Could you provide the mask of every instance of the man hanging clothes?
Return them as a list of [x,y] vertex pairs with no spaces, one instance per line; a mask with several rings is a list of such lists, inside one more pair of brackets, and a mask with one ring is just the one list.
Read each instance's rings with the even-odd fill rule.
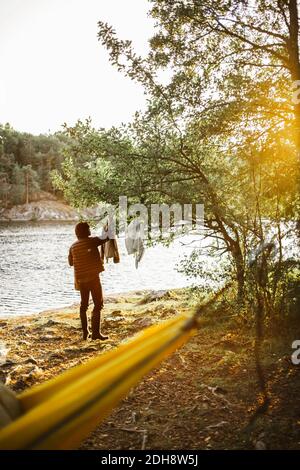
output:
[[103,263],[97,246],[103,246],[110,238],[92,237],[88,223],[84,222],[79,222],[75,228],[75,233],[78,240],[70,247],[68,259],[70,267],[74,265],[75,289],[80,291],[81,298],[80,311],[80,316],[84,341],[88,338],[89,334],[87,315],[90,293],[93,300],[94,306],[91,317],[92,335],[92,340],[105,340],[109,338],[100,333],[100,314],[103,307],[103,297],[99,274],[104,270]]

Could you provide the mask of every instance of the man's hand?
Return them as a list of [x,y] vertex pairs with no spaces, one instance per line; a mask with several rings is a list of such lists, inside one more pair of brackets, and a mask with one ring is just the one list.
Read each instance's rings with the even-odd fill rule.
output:
[[21,415],[21,406],[19,401],[14,393],[2,384],[0,382],[0,429],[5,426],[9,424]]

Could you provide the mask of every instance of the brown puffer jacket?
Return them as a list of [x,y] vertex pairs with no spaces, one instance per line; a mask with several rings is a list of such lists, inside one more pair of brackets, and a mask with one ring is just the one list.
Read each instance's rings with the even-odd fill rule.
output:
[[107,243],[106,244],[101,246],[101,259],[104,260],[104,257],[108,262],[108,259],[113,258],[113,262],[115,263],[119,263],[120,262],[120,258],[116,239],[109,239]]
[[74,266],[75,288],[79,290],[79,284],[83,282],[87,282],[94,279],[104,270],[103,261],[100,256],[98,246],[102,245],[107,241],[97,237],[89,237],[87,238],[79,239],[70,247],[68,259],[70,266]]

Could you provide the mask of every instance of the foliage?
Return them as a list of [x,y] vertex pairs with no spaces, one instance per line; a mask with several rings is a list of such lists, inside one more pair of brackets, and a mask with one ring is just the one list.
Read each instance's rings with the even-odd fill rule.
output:
[[[250,296],[262,290],[265,303],[269,310],[274,310],[282,293],[282,278],[285,274],[282,223],[299,218],[299,169],[300,141],[299,137],[300,107],[291,100],[292,81],[300,78],[298,40],[297,1],[257,0],[253,2],[223,1],[152,0],[150,15],[156,20],[156,33],[150,41],[150,50],[146,57],[137,56],[130,41],[119,39],[111,26],[99,21],[99,38],[108,51],[111,63],[121,72],[143,85],[148,96],[148,109],[143,113],[137,113],[133,121],[123,128],[97,131],[88,123],[79,122],[72,128],[66,128],[67,136],[73,138],[73,143],[67,150],[62,172],[56,175],[56,184],[74,205],[84,205],[102,201],[116,203],[119,194],[128,195],[131,200],[146,203],[204,203],[206,234],[220,241],[221,250],[230,256],[238,287],[238,297],[241,304],[250,288]],[[262,256],[264,276],[268,281],[263,285],[248,267],[248,261],[253,249],[270,238],[279,246],[279,253],[275,263],[270,257]],[[195,272],[199,274],[196,259],[191,259]]]
[[5,207],[15,204],[25,203],[39,196],[39,191],[54,192],[54,190],[51,179],[51,171],[55,168],[59,169],[63,158],[62,150],[66,143],[66,137],[60,133],[53,135],[44,135],[34,136],[28,133],[22,133],[15,130],[8,124],[0,125],[0,206]]

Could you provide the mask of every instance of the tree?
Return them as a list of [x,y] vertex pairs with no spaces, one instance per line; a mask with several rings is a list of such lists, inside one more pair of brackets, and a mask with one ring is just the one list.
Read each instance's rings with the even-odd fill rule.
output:
[[[170,109],[177,110],[180,106],[188,108],[186,113],[198,111],[199,115],[205,117],[212,107],[243,113],[244,117],[271,120],[269,128],[273,127],[273,116],[277,113],[276,127],[285,120],[289,122],[299,156],[300,142],[300,104],[293,104],[291,99],[292,81],[300,80],[298,4],[296,0],[257,0],[253,1],[228,0],[217,2],[210,0],[151,0],[152,7],[150,14],[156,21],[156,33],[150,41],[151,50],[146,58],[136,56],[129,41],[118,40],[112,28],[103,22],[99,22],[99,38],[108,50],[112,63],[129,76],[142,82],[151,94],[164,98]],[[158,82],[158,68],[167,69],[171,76],[170,82],[165,86]]]
[[[177,140],[176,156],[158,155],[155,162],[163,160],[174,165],[170,170],[174,179],[194,175],[205,188],[203,195],[208,213],[207,226],[221,236],[235,261],[240,297],[243,293],[246,248],[250,234],[263,241],[266,235],[261,224],[261,217],[273,214],[274,195],[278,198],[275,207],[279,207],[278,185],[273,178],[268,178],[265,161],[259,161],[271,149],[277,156],[284,145],[286,154],[284,166],[291,184],[284,195],[285,203],[280,204],[280,218],[289,207],[289,215],[294,216],[296,208],[292,200],[296,198],[297,162],[299,158],[299,105],[294,105],[291,99],[292,81],[299,79],[298,22],[298,7],[296,1],[222,1],[217,3],[210,1],[185,1],[153,0],[151,14],[156,20],[156,34],[150,41],[150,51],[146,59],[136,56],[129,41],[119,40],[109,25],[99,21],[99,38],[108,50],[111,62],[127,75],[143,84],[149,95],[152,104],[144,122],[155,115],[163,115],[168,127],[173,129]],[[168,70],[168,83],[164,85],[160,78],[160,69]],[[224,187],[230,187],[231,192],[223,191],[218,182]],[[275,168],[277,163],[269,159],[268,163]],[[251,197],[246,201],[243,192]],[[207,152],[204,159],[203,150]]]
[[[205,202],[205,223],[210,235],[221,241],[220,250],[229,252],[234,263],[240,304],[244,298],[245,282],[248,276],[247,259],[252,248],[267,237],[268,228],[262,219],[269,218],[276,222],[278,243],[282,238],[280,221],[294,217],[298,166],[297,121],[297,109],[291,101],[291,80],[295,78],[296,58],[291,51],[295,49],[292,31],[294,23],[291,7],[292,3],[271,1],[242,2],[182,1],[152,0],[151,14],[157,21],[157,33],[150,41],[150,53],[144,58],[136,56],[130,42],[119,40],[109,25],[99,22],[99,38],[109,51],[111,61],[120,71],[143,84],[149,98],[148,110],[144,114],[138,113],[130,125],[120,130],[98,132],[79,122],[77,126],[67,129],[67,133],[74,141],[74,145],[68,150],[63,172],[58,179],[60,187],[70,199],[78,205],[100,200],[112,203],[118,190],[144,202]],[[161,69],[167,69],[167,84],[161,78]],[[275,292],[279,283],[266,286]],[[272,263],[268,263],[270,283]]]
[[66,136],[61,133],[53,135],[44,135],[34,136],[30,134],[18,132],[12,128],[9,124],[0,125],[0,154],[1,196],[1,204],[8,208],[11,204],[18,203],[28,202],[32,196],[38,197],[38,191],[41,189],[50,193],[54,191],[51,181],[51,171],[56,168],[59,169],[63,159],[62,150],[66,143]]
[[31,165],[21,167],[16,163],[13,169],[12,184],[11,191],[12,189],[13,196],[12,196],[14,204],[27,204],[30,202],[30,198],[34,195],[36,191],[39,191],[38,176],[36,172],[32,169]]

